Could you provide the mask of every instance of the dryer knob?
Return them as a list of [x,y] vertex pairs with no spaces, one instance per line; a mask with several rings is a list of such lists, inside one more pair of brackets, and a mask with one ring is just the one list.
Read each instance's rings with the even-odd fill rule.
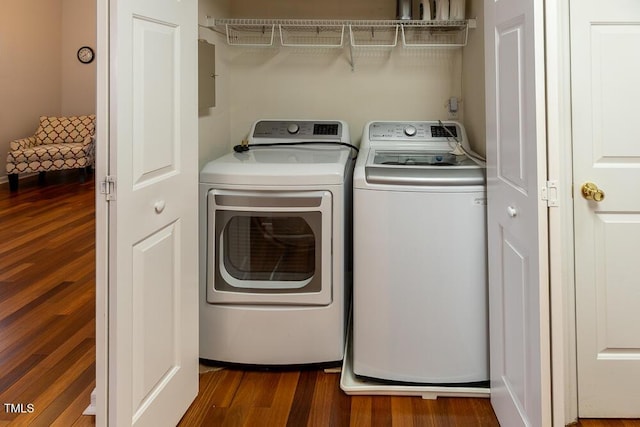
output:
[[293,123],[288,125],[287,130],[289,134],[294,134],[298,133],[299,129],[299,125]]
[[416,135],[417,131],[417,130],[414,126],[410,125],[404,128],[404,132],[406,136],[412,137]]

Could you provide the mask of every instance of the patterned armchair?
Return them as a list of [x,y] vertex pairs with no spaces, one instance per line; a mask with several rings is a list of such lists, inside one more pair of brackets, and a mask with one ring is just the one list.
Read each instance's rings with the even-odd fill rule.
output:
[[93,166],[94,154],[95,115],[85,115],[81,116],[59,117],[42,116],[35,135],[10,142],[10,150],[7,155],[6,167],[11,191],[16,191],[18,187],[18,173],[36,172],[43,173],[47,171],[80,168],[84,169]]

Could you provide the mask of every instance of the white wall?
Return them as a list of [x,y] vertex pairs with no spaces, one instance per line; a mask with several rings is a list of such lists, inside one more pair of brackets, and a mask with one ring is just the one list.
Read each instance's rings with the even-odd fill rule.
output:
[[[281,18],[304,19],[395,19],[396,9],[396,0],[284,0],[245,0],[245,1],[232,1],[232,17],[245,18]],[[418,0],[414,2],[414,16],[417,17]]]
[[231,119],[232,137],[236,144],[244,137],[252,121],[259,118],[297,118],[342,119],[350,123],[352,140],[359,141],[365,123],[370,120],[414,120],[440,118],[447,119],[445,102],[451,96],[461,97],[460,74],[460,53],[456,51],[432,51],[395,49],[389,54],[370,57],[355,57],[355,71],[351,71],[348,59],[348,49],[316,51],[311,49],[290,50],[282,49],[277,53],[258,51],[246,52],[241,49],[231,51],[232,79]]
[[33,135],[38,125],[39,115],[59,115],[62,97],[61,80],[61,58],[60,54],[62,34],[62,0],[3,0],[0,5],[0,176],[6,180],[6,155],[11,140]]
[[[199,167],[201,168],[209,161],[226,153],[231,145],[230,126],[231,120],[230,115],[230,102],[231,72],[227,59],[227,51],[226,38],[220,34],[206,28],[200,27],[199,32],[199,38],[215,45],[216,51],[216,75],[215,79],[216,91],[216,104],[213,108],[199,109]],[[216,17],[227,17],[230,13],[230,0],[199,0],[199,6],[198,17],[199,25],[207,26],[207,16],[210,20]]]
[[463,50],[463,60],[462,101],[464,106],[465,116],[464,124],[469,138],[475,151],[483,155],[486,153],[486,143],[485,134],[486,130],[485,117],[484,66],[484,33],[483,0],[467,0],[466,5],[467,17],[477,19],[477,28],[469,30],[468,44]]
[[[83,46],[89,46],[96,51],[96,0],[62,0],[62,40],[61,51],[62,81],[61,85],[62,93],[61,107],[60,114],[65,115],[95,114],[96,106],[96,60],[89,64],[82,64],[77,59],[77,50]],[[96,52],[96,56],[102,53]]]

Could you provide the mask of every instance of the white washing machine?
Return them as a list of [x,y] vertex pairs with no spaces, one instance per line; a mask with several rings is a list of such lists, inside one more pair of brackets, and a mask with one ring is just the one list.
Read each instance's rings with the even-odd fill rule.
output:
[[350,298],[352,174],[356,149],[350,143],[348,124],[340,121],[261,120],[252,125],[248,139],[233,152],[208,163],[200,172],[200,289],[200,357],[211,361],[253,365],[271,365],[325,364],[341,361],[344,353],[347,302]]
[[489,379],[487,297],[485,169],[477,162],[462,154],[462,150],[472,155],[463,126],[456,122],[370,122],[365,126],[359,155],[354,172],[354,248],[353,371],[357,376],[399,382],[448,385],[480,385]]

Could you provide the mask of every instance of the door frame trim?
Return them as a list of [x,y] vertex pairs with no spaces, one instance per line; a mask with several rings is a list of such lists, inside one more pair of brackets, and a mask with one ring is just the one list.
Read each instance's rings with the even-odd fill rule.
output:
[[95,147],[96,155],[95,169],[96,203],[96,378],[96,426],[103,427],[108,425],[109,391],[108,386],[109,380],[108,373],[109,289],[108,255],[109,233],[109,203],[104,196],[100,194],[100,184],[109,173],[109,128],[110,124],[109,117],[110,64],[109,57],[110,41],[109,43],[110,0],[96,0],[97,7],[96,16],[96,39],[98,56],[97,60],[96,135]]
[[573,211],[573,175],[570,43],[570,19],[569,0],[562,0],[555,2],[546,2],[545,13],[545,38],[547,86],[547,148],[548,180],[555,180],[559,181],[558,207],[549,207],[549,255],[552,368],[553,375],[552,384],[552,413],[553,425],[563,426],[576,421],[578,417],[577,390],[577,364],[576,341]]

